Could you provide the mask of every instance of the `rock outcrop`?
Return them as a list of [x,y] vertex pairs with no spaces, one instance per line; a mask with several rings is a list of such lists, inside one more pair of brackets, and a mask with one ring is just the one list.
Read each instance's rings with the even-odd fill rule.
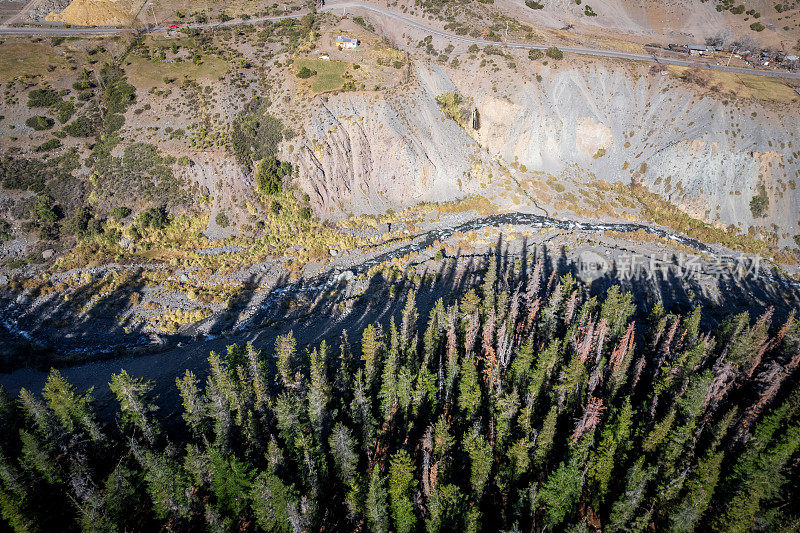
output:
[[342,212],[358,214],[381,212],[425,201],[444,201],[480,191],[471,178],[472,160],[481,157],[477,142],[452,120],[445,119],[434,97],[455,89],[441,70],[420,69],[413,85],[384,98],[378,95],[345,93],[319,98],[306,127],[297,162],[300,167],[301,187],[310,196],[312,206],[323,215],[332,216]]
[[[568,167],[610,182],[641,183],[693,215],[709,222],[740,227],[777,225],[792,231],[797,226],[800,198],[795,182],[800,178],[800,138],[796,118],[756,103],[734,103],[715,96],[700,96],[669,76],[633,76],[628,71],[597,68],[545,71],[541,80],[523,80],[502,92],[475,76],[454,84],[441,68],[419,66],[411,86],[386,97],[376,94],[344,93],[321,99],[310,115],[299,157],[301,188],[310,195],[313,206],[326,217],[342,212],[378,212],[427,200],[444,201],[481,191],[481,180],[476,179],[473,170],[494,160],[557,176]],[[463,128],[444,116],[434,97],[454,89],[470,100],[480,117],[480,129]],[[749,205],[754,195],[766,193],[769,199],[768,215],[754,220]]]

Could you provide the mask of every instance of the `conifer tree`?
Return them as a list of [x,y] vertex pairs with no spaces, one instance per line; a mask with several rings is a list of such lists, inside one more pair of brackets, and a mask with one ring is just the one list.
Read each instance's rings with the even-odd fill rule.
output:
[[412,500],[414,477],[413,467],[408,453],[402,449],[392,455],[389,467],[389,485],[388,492],[391,502],[392,520],[398,533],[407,533],[414,530],[416,522]]
[[467,420],[471,419],[477,412],[481,403],[481,389],[475,362],[473,354],[469,352],[464,355],[460,368],[460,379],[458,383],[458,407],[464,414]]
[[609,423],[602,431],[599,444],[590,464],[589,474],[596,488],[597,497],[600,502],[605,502],[614,470],[616,465],[623,463],[630,445],[633,426],[632,419],[634,413],[630,399],[626,398],[623,405],[614,418],[613,423]]
[[379,366],[379,354],[381,347],[380,337],[377,329],[374,325],[370,324],[363,330],[361,343],[362,351],[362,361],[364,361],[364,370],[366,382],[370,390],[374,383]]
[[277,368],[281,383],[286,387],[291,386],[294,382],[294,378],[293,361],[295,357],[296,343],[293,333],[291,330],[288,334],[277,337],[275,344],[275,355]]
[[607,526],[607,530],[613,533],[624,531],[640,532],[645,530],[649,524],[653,509],[646,507],[647,490],[658,469],[654,466],[645,466],[645,456],[639,456],[629,470],[626,476],[625,489],[613,504]]
[[360,431],[361,440],[362,446],[365,451],[370,450],[373,439],[375,427],[375,421],[372,410],[371,398],[368,386],[365,382],[363,369],[359,369],[356,373],[355,379],[353,399],[349,409],[352,420]]
[[131,376],[123,369],[119,374],[113,374],[109,386],[120,404],[120,409],[123,423],[131,428],[137,429],[152,446],[160,432],[160,428],[153,415],[158,408],[149,400],[148,396],[154,386],[152,382]]
[[406,297],[406,304],[403,310],[401,320],[401,336],[400,340],[402,345],[406,350],[413,351],[415,344],[414,340],[416,336],[417,322],[418,315],[416,307],[416,293],[412,289]]
[[248,507],[250,491],[253,481],[253,475],[251,467],[246,462],[239,459],[234,455],[224,455],[218,450],[210,447],[207,451],[211,486],[216,498],[216,502],[220,510],[228,516],[237,517]]
[[187,369],[184,376],[180,378],[176,378],[176,384],[179,390],[183,405],[183,410],[182,417],[192,431],[198,434],[202,434],[203,427],[205,420],[205,405],[201,397],[198,384],[199,382],[194,373]]
[[282,533],[288,533],[292,531],[292,525],[290,519],[290,507],[297,507],[297,495],[293,487],[284,483],[273,471],[267,470],[258,474],[253,483],[249,495],[252,502],[253,512],[259,527],[266,531],[272,531]]
[[389,523],[387,501],[387,495],[379,469],[376,464],[371,471],[365,507],[366,519],[368,530],[375,533],[384,533],[389,531]]
[[475,503],[479,502],[482,498],[488,482],[491,471],[493,460],[491,447],[477,428],[473,427],[464,437],[463,446],[469,457],[470,484],[472,489],[472,498]]
[[536,440],[536,445],[533,458],[537,467],[543,467],[553,445],[555,435],[558,416],[558,407],[554,402],[551,407],[544,421],[541,429]]
[[795,421],[785,426],[800,410],[800,393],[793,393],[781,406],[759,423],[745,451],[734,466],[733,471],[725,483],[733,492],[733,496],[727,504],[723,513],[717,516],[714,522],[714,527],[728,531],[749,531],[756,520],[763,502],[778,495],[786,480],[783,470],[790,459],[800,448],[800,422]]
[[549,527],[554,528],[560,525],[573,514],[580,498],[584,480],[584,466],[594,439],[594,430],[583,436],[580,441],[574,444],[569,452],[569,459],[561,463],[557,469],[550,473],[538,494],[538,500],[545,508],[545,521]]
[[355,444],[349,429],[341,423],[337,423],[334,427],[329,438],[329,445],[336,469],[337,475],[340,481],[345,485],[351,487],[355,485],[356,480],[358,457],[355,451]]
[[69,433],[75,432],[80,427],[94,442],[102,439],[100,427],[94,419],[90,408],[92,388],[81,394],[77,393],[74,388],[56,369],[52,369],[43,390],[42,394],[46,401],[48,407],[53,413],[64,429]]
[[308,397],[308,409],[310,422],[317,438],[321,440],[327,414],[327,407],[329,400],[329,390],[328,381],[326,373],[327,344],[323,341],[318,351],[313,349],[310,356],[310,379]]

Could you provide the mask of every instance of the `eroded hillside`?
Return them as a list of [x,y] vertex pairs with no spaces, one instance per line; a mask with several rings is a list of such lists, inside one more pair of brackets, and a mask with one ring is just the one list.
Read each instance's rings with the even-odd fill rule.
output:
[[[82,358],[82,343],[151,347],[177,335],[214,335],[241,327],[255,327],[270,290],[372,267],[385,261],[393,269],[470,252],[483,253],[492,243],[470,229],[470,221],[493,212],[554,216],[524,224],[517,234],[548,244],[569,221],[589,221],[586,231],[609,229],[620,233],[611,251],[627,240],[642,241],[647,253],[664,253],[665,242],[682,243],[680,234],[738,253],[759,254],[790,270],[797,262],[797,94],[779,79],[581,58],[553,48],[546,53],[456,42],[415,31],[397,41],[379,20],[313,15],[273,23],[102,38],[10,38],[0,45],[0,70],[8,76],[0,113],[3,154],[0,199],[0,243],[3,310],[0,335],[26,346],[34,334],[51,350],[59,337]],[[338,36],[360,40],[354,51],[339,46]],[[572,236],[563,245],[579,244],[584,237]],[[652,224],[666,229],[653,237]]]

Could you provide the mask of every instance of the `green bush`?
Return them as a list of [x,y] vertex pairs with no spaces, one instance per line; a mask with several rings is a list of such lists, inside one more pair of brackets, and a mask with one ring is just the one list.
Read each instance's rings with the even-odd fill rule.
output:
[[310,69],[305,66],[304,66],[300,68],[296,74],[297,77],[301,79],[307,79],[315,75],[316,75],[316,71]]
[[555,60],[559,60],[563,58],[563,52],[558,48],[554,46],[549,48],[545,51],[545,55],[550,58]]
[[270,210],[272,214],[276,216],[280,214],[282,207],[280,203],[276,200],[275,200],[270,203]]
[[67,134],[73,137],[93,137],[95,134],[95,126],[92,120],[84,115],[76,118],[70,123],[66,125],[63,129]]
[[100,232],[100,222],[93,223],[95,220],[92,210],[86,206],[80,206],[69,220],[65,223],[64,228],[68,233],[81,237],[85,237]]
[[35,219],[45,222],[55,223],[59,218],[55,209],[55,200],[49,193],[44,193],[37,196],[32,213]]
[[460,94],[456,92],[447,92],[436,97],[436,100],[445,115],[459,124],[463,124],[465,117],[465,115],[469,112],[461,107],[461,105],[464,101]]
[[30,190],[37,193],[44,191],[46,181],[53,177],[52,166],[37,159],[28,159],[14,158],[6,156],[0,159],[0,182],[5,189],[16,190]]
[[750,27],[753,31],[760,32],[764,30],[765,26],[761,23],[760,22],[756,22],[752,24],[751,23]]
[[312,216],[311,210],[310,207],[305,206],[307,207],[301,207],[299,211],[299,216],[301,220],[310,220]]
[[592,6],[586,5],[585,8],[584,12],[585,16],[593,17],[598,15],[596,15],[596,14],[591,7]]
[[143,229],[148,228],[158,230],[165,228],[171,223],[170,216],[163,207],[151,207],[139,214],[136,221],[138,226]]
[[40,116],[34,116],[28,118],[25,123],[30,127],[37,131],[40,131],[50,129],[54,124],[54,120],[48,117]]
[[61,102],[61,98],[55,90],[48,88],[41,89],[34,89],[29,94],[29,99],[27,105],[29,108],[40,107],[51,107]]
[[112,209],[110,213],[110,217],[116,220],[121,220],[125,218],[130,215],[131,211],[129,208],[123,206],[119,206]]
[[274,157],[268,157],[261,161],[258,166],[255,175],[255,182],[258,191],[263,194],[276,194],[281,191],[283,183],[283,178],[291,173],[291,163],[284,161],[282,162]]
[[278,144],[284,137],[284,129],[281,121],[268,113],[269,102],[262,99],[255,99],[247,105],[245,109],[233,123],[231,138],[234,153],[239,163],[247,169],[251,169],[253,161],[275,156]]
[[229,219],[227,215],[223,210],[217,214],[215,218],[215,222],[219,227],[224,228],[229,227],[230,223]]
[[541,50],[535,49],[531,49],[533,50],[529,50],[528,54],[529,60],[535,61],[541,59],[544,55],[544,54]]
[[116,132],[120,130],[124,124],[125,118],[123,115],[114,113],[115,114],[110,114],[105,117],[105,129],[106,133],[110,134]]
[[9,240],[13,237],[13,230],[11,224],[7,221],[1,218],[0,219],[0,243]]
[[353,21],[364,28],[369,31],[374,31],[374,27],[370,22],[366,21],[363,17],[359,16],[355,16],[357,17],[353,17]]
[[54,150],[62,146],[62,144],[60,140],[56,138],[47,141],[38,146],[35,150],[37,152],[45,152]]
[[769,205],[769,199],[763,192],[751,198],[750,204],[750,208],[753,218],[761,218],[766,216]]
[[539,3],[534,0],[525,0],[525,5],[531,9],[536,10],[540,10],[544,8],[544,4]]
[[61,103],[58,107],[57,116],[58,121],[62,124],[66,124],[70,119],[73,115],[75,111],[75,105],[70,101],[66,101]]
[[105,88],[103,95],[107,113],[124,113],[128,106],[132,104],[135,100],[135,88],[127,82],[123,71],[118,67],[110,65],[105,65],[101,71],[100,76]]
[[87,79],[79,79],[78,81],[74,82],[72,86],[75,90],[79,91],[83,91],[89,89],[95,88],[96,86],[90,79],[86,78]]

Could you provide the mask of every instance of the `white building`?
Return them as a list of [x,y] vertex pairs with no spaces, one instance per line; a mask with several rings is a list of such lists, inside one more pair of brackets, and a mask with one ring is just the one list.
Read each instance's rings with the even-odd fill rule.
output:
[[358,39],[353,38],[349,38],[341,36],[338,36],[335,41],[336,45],[342,48],[347,49],[356,49],[360,43]]

